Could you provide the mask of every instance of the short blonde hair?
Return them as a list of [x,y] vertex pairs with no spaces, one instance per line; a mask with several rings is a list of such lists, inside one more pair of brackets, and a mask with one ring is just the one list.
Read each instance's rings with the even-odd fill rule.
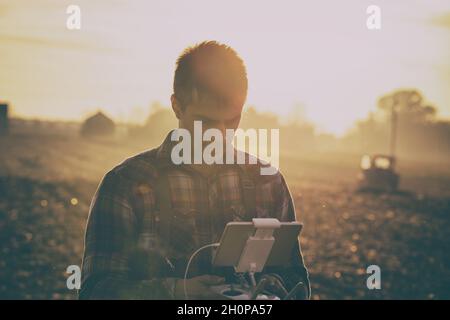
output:
[[235,50],[228,46],[214,41],[205,41],[185,49],[177,60],[173,86],[174,94],[183,109],[191,103],[195,103],[205,99],[213,100],[226,104],[244,104],[247,94],[248,84],[246,68],[244,63]]

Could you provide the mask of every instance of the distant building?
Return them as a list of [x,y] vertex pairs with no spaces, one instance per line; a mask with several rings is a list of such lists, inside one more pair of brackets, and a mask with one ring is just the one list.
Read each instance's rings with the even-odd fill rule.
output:
[[0,134],[7,134],[9,130],[8,108],[8,104],[2,103],[0,103]]
[[97,136],[109,136],[114,134],[115,130],[115,123],[108,117],[102,112],[99,112],[94,115],[90,117],[85,120],[81,127],[81,135],[86,137]]

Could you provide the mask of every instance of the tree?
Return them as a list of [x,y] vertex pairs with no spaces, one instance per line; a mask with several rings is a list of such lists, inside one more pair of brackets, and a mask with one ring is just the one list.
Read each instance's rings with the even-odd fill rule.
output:
[[404,122],[415,123],[427,123],[435,120],[436,112],[436,108],[425,103],[423,96],[418,90],[412,89],[414,90],[398,90],[383,96],[378,101],[378,108],[386,114],[387,113],[390,117],[393,107],[402,121]]

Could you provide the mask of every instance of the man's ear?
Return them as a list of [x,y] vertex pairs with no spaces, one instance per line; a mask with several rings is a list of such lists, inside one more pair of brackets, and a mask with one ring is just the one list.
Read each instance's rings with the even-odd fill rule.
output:
[[178,120],[179,118],[179,121],[182,117],[183,111],[179,102],[173,93],[171,96],[171,102],[172,108]]

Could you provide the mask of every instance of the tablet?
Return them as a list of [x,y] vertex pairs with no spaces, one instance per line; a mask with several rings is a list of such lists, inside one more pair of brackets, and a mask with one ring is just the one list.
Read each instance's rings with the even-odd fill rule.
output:
[[[220,244],[215,250],[213,260],[213,266],[237,266],[239,262],[241,255],[249,237],[255,235],[256,228],[252,222],[229,222],[226,226],[220,240]],[[280,228],[274,229],[273,236],[275,240],[266,262],[265,266],[289,266],[291,261],[292,251],[298,242],[298,238],[303,226],[300,222],[292,221],[294,222],[281,222]]]

